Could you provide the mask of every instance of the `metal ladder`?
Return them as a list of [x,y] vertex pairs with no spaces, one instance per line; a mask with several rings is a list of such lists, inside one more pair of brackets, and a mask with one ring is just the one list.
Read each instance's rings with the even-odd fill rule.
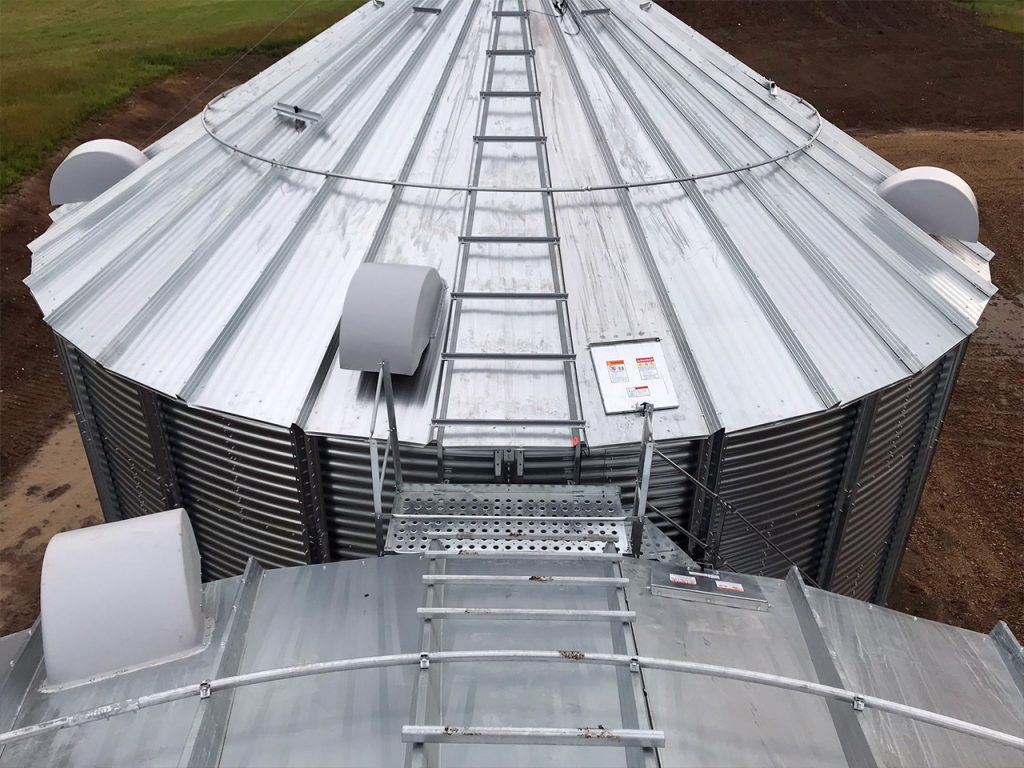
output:
[[[480,192],[468,192],[459,244],[460,256],[447,315],[445,340],[432,423],[438,446],[442,446],[446,429],[474,427],[548,428],[569,430],[574,446],[584,442],[584,424],[567,305],[567,300],[553,197],[550,192],[501,193],[524,196],[539,195],[542,199],[543,229],[535,233],[497,236],[475,232]],[[470,186],[487,186],[480,174],[487,145],[495,143],[534,145],[541,188],[550,186],[550,173],[529,15],[524,0],[495,0],[474,145]],[[566,391],[566,416],[555,418],[541,418],[477,415],[465,417],[449,413],[449,395],[459,364],[513,363],[517,361],[560,363]],[[512,301],[552,302],[557,317],[559,348],[552,352],[465,351],[458,347],[466,303],[502,303]],[[488,249],[487,258],[515,259],[515,246],[534,245],[546,247],[550,269],[550,291],[478,291],[468,285],[473,260],[481,257],[481,248]],[[493,132],[501,120],[494,119],[494,104],[500,100],[527,105],[531,132],[517,135]],[[516,67],[521,66],[525,89],[495,89],[497,61],[502,61],[499,79],[518,72]],[[505,365],[505,376],[516,376],[515,368]],[[524,162],[524,172],[532,165],[533,159]]]
[[[417,612],[423,623],[419,673],[414,690],[412,713],[415,722],[402,728],[402,739],[407,745],[406,768],[418,768],[441,765],[440,744],[462,744],[563,746],[626,748],[625,765],[655,768],[659,765],[656,749],[665,746],[664,732],[653,729],[639,663],[616,670],[622,726],[608,728],[599,724],[578,727],[504,726],[483,726],[445,723],[440,674],[430,663],[430,653],[440,650],[458,650],[442,646],[442,623],[448,621],[487,620],[514,620],[543,622],[564,621],[608,624],[613,653],[638,656],[632,626],[637,614],[628,607],[626,588],[629,581],[622,572],[622,556],[607,542],[601,552],[579,553],[574,557],[588,561],[595,574],[582,576],[543,575],[543,562],[560,553],[532,554],[520,561],[532,569],[511,575],[445,573],[447,561],[453,558],[462,560],[468,553],[441,550],[435,539],[427,550],[428,572],[423,576],[424,600]],[[445,589],[461,585],[482,585],[503,589],[541,589],[553,585],[568,585],[589,590],[603,590],[608,596],[608,610],[587,610],[569,606],[549,609],[469,607],[445,605]],[[583,652],[563,649],[558,652],[567,659],[583,658]],[[476,553],[477,561],[483,566],[491,553]]]

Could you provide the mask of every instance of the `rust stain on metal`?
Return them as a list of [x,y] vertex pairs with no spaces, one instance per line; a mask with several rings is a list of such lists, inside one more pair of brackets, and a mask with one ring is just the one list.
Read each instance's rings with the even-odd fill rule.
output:
[[585,654],[581,651],[573,649],[567,650],[559,650],[559,655],[564,658],[572,660],[581,660],[585,658]]
[[449,735],[471,736],[478,735],[477,732],[472,729],[463,727],[446,725],[443,730],[444,734]]
[[595,727],[585,727],[581,729],[583,738],[588,739],[603,739],[611,741],[621,741],[621,737],[615,734],[608,732],[603,725],[600,724]]

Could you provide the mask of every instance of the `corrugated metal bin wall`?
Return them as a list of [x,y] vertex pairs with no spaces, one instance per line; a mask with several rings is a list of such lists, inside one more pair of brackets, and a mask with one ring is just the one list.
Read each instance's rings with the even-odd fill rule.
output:
[[[803,570],[812,576],[818,573],[826,534],[833,510],[853,426],[855,409],[847,408],[776,426],[727,435],[717,491]],[[791,565],[736,516],[726,513],[721,545],[722,567],[749,573],[778,577],[783,577]],[[709,526],[713,533],[717,528],[722,508],[719,504]]]
[[149,437],[139,389],[131,383],[107,372],[83,355],[74,354],[102,446],[110,480],[115,509],[105,513],[108,519],[135,517],[160,511],[166,509],[159,473]]
[[270,567],[306,564],[307,556],[290,436],[287,431],[193,409],[179,403],[164,400],[163,405],[164,423],[183,504],[189,512],[201,550],[204,577],[210,579],[240,574],[249,555]]
[[[593,449],[582,458],[581,484],[617,484],[620,488],[624,510],[630,512],[634,501],[640,451],[638,444]],[[690,480],[656,455],[652,464],[648,499],[649,503],[684,526],[688,524],[694,489]],[[700,450],[701,441],[666,441],[657,443],[658,449],[676,463],[691,473],[695,472]],[[655,514],[650,518],[674,541],[685,548],[688,544],[678,531]],[[657,423],[655,418],[654,431],[657,436]]]
[[[303,478],[318,471],[329,559],[372,556],[376,549],[367,439],[316,436],[313,464],[304,466],[295,451],[294,435],[287,430],[196,409],[150,392],[101,368],[58,337],[57,347],[107,520],[155,512],[180,503],[189,511],[202,550],[204,578],[216,578],[238,574],[250,554],[269,567],[301,564],[323,556],[312,553]],[[871,410],[862,402],[794,422],[726,436],[718,467],[709,470],[707,481],[815,579],[820,578],[830,526],[836,537],[827,554],[832,590],[866,599],[885,600],[898,564],[963,351],[963,345],[923,372],[871,398]],[[402,445],[405,482],[495,483],[494,450],[482,449],[447,450],[440,465],[435,447]],[[624,445],[585,450],[579,460],[579,483],[618,484],[626,509],[632,506],[640,446]],[[790,564],[733,515],[725,518],[722,567],[780,577]],[[657,455],[653,464],[649,502],[686,527],[698,518],[693,482]],[[576,456],[570,447],[525,452],[522,482],[560,484],[575,479]],[[704,440],[659,441],[657,448],[690,473],[698,476]],[[383,482],[384,512],[390,511],[394,481],[390,460]],[[850,448],[859,416],[867,412],[872,418],[860,428],[862,452]],[[664,531],[692,552],[676,529],[654,516]],[[717,531],[716,520],[703,518],[711,535]],[[845,471],[846,494],[836,498]]]
[[934,434],[945,410],[962,354],[962,347],[958,347],[924,371],[900,385],[880,393],[863,459],[840,544],[835,575],[831,587],[834,591],[861,599],[882,602],[887,598],[891,583],[883,583],[883,573],[890,558],[900,556],[904,545],[898,539],[901,531],[908,533],[915,513],[926,466],[934,449]]

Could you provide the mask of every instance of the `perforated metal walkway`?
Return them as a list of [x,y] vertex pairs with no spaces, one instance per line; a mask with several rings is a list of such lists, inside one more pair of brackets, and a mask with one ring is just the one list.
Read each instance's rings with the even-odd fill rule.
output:
[[608,545],[618,552],[628,552],[628,529],[617,486],[515,485],[409,485],[405,486],[397,493],[385,548],[391,553],[452,552],[464,555],[500,553],[505,556],[573,555],[600,558],[608,557]]

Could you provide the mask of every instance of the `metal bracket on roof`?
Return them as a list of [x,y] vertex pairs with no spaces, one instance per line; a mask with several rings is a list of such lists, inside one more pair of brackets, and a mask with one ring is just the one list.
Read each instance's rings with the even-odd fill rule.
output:
[[768,91],[770,96],[777,97],[779,93],[779,88],[776,82],[772,78],[767,78],[765,82],[765,86]]
[[440,15],[442,10],[440,7],[424,6],[413,6],[411,10],[415,13],[426,13]]
[[277,102],[273,108],[275,113],[280,117],[293,120],[296,130],[301,131],[305,129],[308,124],[314,124],[322,119],[322,115],[302,108],[297,105],[292,105],[281,102]]
[[647,0],[639,4],[640,9],[644,11],[649,11],[652,6],[651,0]]
[[210,698],[212,690],[211,685],[209,680],[203,680],[199,686],[199,695],[200,699],[206,699]]
[[586,9],[581,9],[580,13],[582,16],[597,15],[610,14],[610,7],[598,7],[600,8]]
[[861,695],[854,695],[852,702],[852,706],[855,711],[860,712],[864,711],[865,707],[865,698]]
[[383,8],[385,5],[384,0],[372,0],[373,6],[377,8]]

